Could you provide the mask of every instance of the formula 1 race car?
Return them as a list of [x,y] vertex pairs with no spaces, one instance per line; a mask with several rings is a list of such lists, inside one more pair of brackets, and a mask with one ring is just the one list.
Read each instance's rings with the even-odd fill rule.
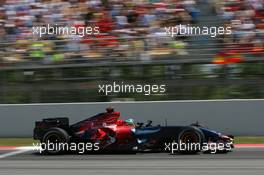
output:
[[49,150],[46,145],[62,143],[62,145],[69,144],[90,143],[88,151],[115,151],[119,152],[123,151],[136,152],[145,152],[149,151],[153,152],[190,153],[207,152],[216,153],[220,152],[225,153],[229,152],[233,147],[233,136],[224,135],[220,133],[211,130],[197,123],[192,124],[189,126],[152,126],[152,121],[148,121],[147,124],[141,123],[135,124],[134,119],[120,120],[120,112],[115,112],[113,108],[107,108],[107,111],[71,125],[69,125],[69,118],[47,118],[36,122],[34,130],[34,140],[40,140],[41,146],[47,154],[56,154],[65,152],[64,148],[52,146]]

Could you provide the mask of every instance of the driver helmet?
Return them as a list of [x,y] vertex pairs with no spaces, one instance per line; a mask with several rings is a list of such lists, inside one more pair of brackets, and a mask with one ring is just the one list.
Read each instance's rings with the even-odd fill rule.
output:
[[131,126],[135,126],[134,121],[133,119],[129,119],[125,120],[125,122],[126,124]]

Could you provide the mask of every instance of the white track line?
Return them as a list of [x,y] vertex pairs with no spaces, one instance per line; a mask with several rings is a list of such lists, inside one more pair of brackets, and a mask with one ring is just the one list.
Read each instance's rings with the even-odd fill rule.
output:
[[[4,158],[20,154],[31,151],[36,151],[40,149],[41,149],[41,147],[31,146],[27,146],[25,147],[17,147],[14,151],[3,154],[0,155],[0,159],[4,159]],[[243,146],[241,147],[235,147],[234,151],[236,149],[245,149],[260,148],[264,148],[264,146]]]
[[33,146],[30,146],[26,147],[19,147],[14,151],[3,154],[0,155],[0,159],[1,159],[12,156],[20,154],[31,151],[35,150],[37,148],[31,147]]
[[1,159],[12,156],[24,153],[29,151],[31,150],[17,150],[15,151],[14,151],[0,155],[0,159]]

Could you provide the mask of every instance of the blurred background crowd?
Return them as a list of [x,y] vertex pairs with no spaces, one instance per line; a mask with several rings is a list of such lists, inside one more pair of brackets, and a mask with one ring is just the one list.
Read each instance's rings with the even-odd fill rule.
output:
[[[165,26],[173,26],[177,24],[190,24],[195,22],[199,13],[195,1],[155,1],[150,1],[142,0],[138,1],[122,0],[73,0],[69,1],[59,0],[13,0],[2,2],[2,6],[0,10],[1,30],[0,32],[1,38],[3,56],[2,57],[3,63],[9,63],[22,61],[41,61],[41,63],[52,63],[58,61],[74,61],[78,60],[89,61],[89,59],[111,57],[132,58],[141,58],[148,57],[148,54],[155,55],[166,54],[170,54],[174,47],[184,47],[185,44],[181,41],[174,43],[171,38],[165,36],[164,29]],[[47,35],[41,38],[32,35],[32,27],[37,26],[47,26],[47,24],[61,26],[73,26],[77,28],[81,26],[88,26],[99,27],[100,35],[92,36],[88,35],[82,38],[75,36]]]
[[[242,98],[264,98],[263,84],[264,60],[264,0],[258,0],[106,0],[0,0],[0,103],[62,102],[85,101],[105,101],[131,99],[136,100],[166,100],[189,99]],[[99,96],[97,92],[97,84],[112,80],[142,83],[160,82],[167,85],[167,94],[163,96],[152,96],[146,97],[141,94],[118,94],[108,97]],[[221,35],[214,38],[207,36],[182,36],[170,37],[165,35],[164,26],[176,26],[180,24],[196,26],[231,26],[233,35]],[[46,35],[40,38],[32,34],[32,26],[47,26],[47,24],[61,26],[86,27],[84,26],[99,27],[100,35],[89,35],[82,37],[75,35]]]
[[233,31],[233,35],[225,35],[223,39],[224,44],[223,46],[227,49],[231,49],[236,52],[241,53],[259,55],[263,54],[264,47],[263,43],[264,39],[264,17],[263,6],[264,4],[262,0],[234,0],[230,1],[228,0],[219,2],[215,1],[215,11],[220,17],[223,21],[224,25],[231,27]]

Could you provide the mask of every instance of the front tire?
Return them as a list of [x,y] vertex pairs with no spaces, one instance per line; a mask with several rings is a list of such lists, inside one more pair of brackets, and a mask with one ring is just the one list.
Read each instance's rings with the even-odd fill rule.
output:
[[195,154],[201,151],[202,147],[202,144],[204,140],[204,136],[202,132],[198,129],[200,128],[193,127],[189,127],[185,129],[179,134],[178,140],[179,152],[179,153],[186,154]]

